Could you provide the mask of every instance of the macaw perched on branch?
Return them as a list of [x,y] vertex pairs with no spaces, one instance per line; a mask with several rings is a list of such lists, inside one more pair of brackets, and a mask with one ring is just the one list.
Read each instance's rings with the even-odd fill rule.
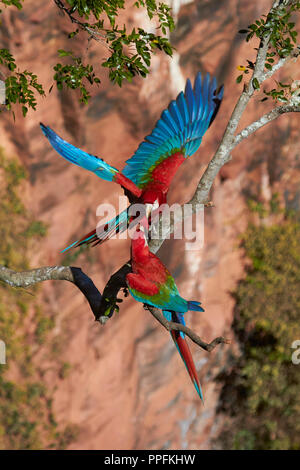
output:
[[[126,275],[126,280],[128,289],[132,296],[138,301],[152,306],[161,309],[166,319],[175,322],[185,325],[184,314],[188,311],[197,311],[204,312],[200,302],[194,301],[188,301],[182,298],[179,293],[174,279],[167,269],[156,255],[150,252],[147,241],[145,230],[148,226],[147,219],[144,217],[134,232],[131,244],[131,260],[132,272]],[[172,330],[170,333],[179,352],[198,394],[203,402],[203,397],[194,362],[184,334],[181,332]]]
[[[50,128],[41,124],[42,130],[55,150],[67,160],[93,172],[102,179],[115,182],[121,185],[124,189],[131,202],[153,205],[155,203],[159,206],[166,202],[167,194],[172,180],[177,170],[186,158],[194,154],[200,146],[203,136],[217,115],[223,96],[223,85],[218,90],[215,77],[211,80],[209,74],[202,78],[201,73],[197,73],[193,88],[189,79],[186,83],[185,92],[181,92],[176,99],[172,101],[167,109],[163,111],[152,132],[140,145],[132,157],[128,160],[122,172],[111,166],[99,158],[83,151],[66,142],[61,138]],[[122,232],[128,228],[129,220],[129,207],[115,218],[73,243],[64,250],[86,243],[100,243],[117,233]]]

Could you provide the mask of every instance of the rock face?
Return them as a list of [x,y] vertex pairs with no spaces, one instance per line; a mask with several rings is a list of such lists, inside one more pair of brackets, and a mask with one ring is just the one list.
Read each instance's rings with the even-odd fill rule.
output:
[[[181,89],[187,77],[194,77],[198,70],[216,75],[219,83],[225,82],[225,95],[218,117],[207,133],[199,151],[181,169],[174,182],[170,195],[170,203],[188,201],[206,165],[217,146],[241,89],[235,82],[238,65],[254,58],[254,52],[237,32],[266,11],[270,4],[267,0],[250,2],[243,0],[199,0],[192,2],[175,2],[178,13],[178,26],[172,37],[176,52],[173,61],[159,54],[154,57],[151,74],[145,80],[137,79],[119,89],[108,81],[106,70],[98,66],[96,70],[102,81],[87,108],[79,105],[74,95],[67,92],[58,93],[54,87],[47,99],[39,99],[38,110],[25,119],[18,115],[15,124],[9,114],[2,114],[0,123],[1,143],[8,153],[17,154],[31,176],[23,196],[29,209],[49,226],[48,235],[31,256],[32,266],[59,264],[63,257],[58,251],[96,226],[96,209],[99,203],[112,203],[118,208],[118,199],[123,192],[115,185],[101,181],[95,176],[67,163],[52,150],[40,132],[39,120],[49,125],[68,140],[120,168],[152,127],[162,110]],[[205,407],[200,403],[178,354],[168,335],[143,308],[129,297],[122,305],[120,312],[103,327],[95,323],[84,298],[71,284],[45,283],[41,291],[45,312],[56,314],[56,335],[63,336],[62,358],[73,366],[67,378],[62,380],[48,368],[44,375],[46,383],[53,391],[55,410],[59,423],[73,423],[78,425],[80,433],[70,449],[209,449],[222,424],[222,418],[216,416],[219,389],[213,379],[221,369],[227,367],[231,346],[220,347],[210,354],[191,345],[205,397]],[[211,197],[215,207],[205,209],[205,242],[202,250],[185,251],[185,242],[180,240],[166,241],[159,254],[176,278],[180,291],[185,298],[202,300],[206,313],[187,313],[187,324],[208,341],[219,335],[232,336],[230,332],[234,303],[230,293],[243,274],[244,261],[237,237],[245,228],[249,219],[246,201],[251,196],[268,199],[273,192],[281,192],[290,207],[299,207],[299,116],[283,116],[276,122],[261,130],[234,150],[232,161],[223,168],[214,185]],[[57,48],[72,48],[65,34],[71,29],[67,19],[60,15],[52,2],[37,8],[35,0],[27,0],[21,14],[10,9],[5,12],[2,26],[3,44],[11,49],[21,66],[28,67],[38,74],[46,90],[52,85],[51,68],[56,62]],[[97,247],[79,256],[73,264],[80,267],[92,277],[101,291],[111,273],[129,258],[129,240],[112,240],[103,247]],[[99,44],[87,44],[82,35],[72,46],[86,57],[99,58],[99,63],[107,51]],[[255,97],[242,120],[242,127],[266,111],[267,106]],[[141,13],[133,9],[128,11],[122,20],[138,25],[145,21]]]

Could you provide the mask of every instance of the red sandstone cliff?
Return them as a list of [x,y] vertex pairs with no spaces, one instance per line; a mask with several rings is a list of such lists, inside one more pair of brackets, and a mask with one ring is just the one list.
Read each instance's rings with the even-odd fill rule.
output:
[[[144,80],[138,79],[120,89],[108,82],[106,69],[97,68],[102,82],[87,108],[78,104],[73,94],[53,90],[49,97],[39,100],[38,110],[25,119],[18,115],[15,124],[7,113],[0,116],[1,145],[10,153],[16,154],[29,171],[30,179],[24,197],[29,208],[49,226],[48,234],[31,258],[31,266],[59,264],[61,260],[60,249],[94,227],[97,220],[95,212],[97,205],[103,202],[117,204],[121,192],[117,187],[67,163],[51,150],[39,129],[39,120],[50,125],[74,144],[100,156],[120,168],[154,124],[164,106],[179,92],[187,76],[193,77],[198,70],[216,75],[219,82],[225,82],[225,97],[217,119],[205,137],[199,152],[182,167],[172,187],[170,201],[184,202],[190,198],[205,166],[217,146],[240,89],[235,82],[237,65],[254,55],[236,32],[265,11],[270,4],[268,0],[252,2],[244,0],[197,0],[183,5],[178,12],[178,26],[172,38],[177,53],[172,61],[161,55],[154,57],[151,75]],[[213,377],[226,365],[226,358],[231,346],[219,347],[211,355],[191,345],[205,396],[205,407],[201,405],[169,336],[141,306],[128,298],[119,312],[104,328],[95,323],[85,299],[73,286],[66,283],[46,283],[40,293],[46,312],[56,313],[57,324],[54,334],[63,336],[62,358],[72,364],[70,375],[62,382],[50,368],[45,374],[45,381],[54,391],[55,410],[60,423],[77,423],[80,430],[77,440],[70,447],[78,449],[151,449],[208,448],[222,423],[222,418],[214,416],[219,393]],[[281,191],[290,205],[299,204],[299,162],[297,142],[299,135],[299,116],[285,116],[246,141],[233,152],[233,159],[223,170],[215,182],[211,197],[216,207],[205,210],[205,246],[203,251],[184,251],[183,241],[167,241],[159,254],[177,279],[183,297],[201,299],[205,307],[205,313],[187,314],[187,321],[204,339],[210,340],[219,335],[229,336],[233,312],[233,300],[229,294],[243,273],[242,253],[238,248],[238,236],[246,226],[248,218],[245,200],[251,195],[269,198],[271,191]],[[56,63],[56,52],[65,40],[66,49],[70,48],[65,35],[70,26],[51,2],[38,3],[33,0],[26,0],[23,15],[11,10],[5,13],[2,28],[4,44],[11,48],[20,64],[38,73],[46,90],[52,85],[50,67]],[[75,263],[90,275],[101,291],[111,273],[129,258],[129,241],[111,241],[101,248],[95,248],[89,252],[92,263],[82,254]],[[266,108],[256,97],[243,117],[242,126],[250,122]],[[95,44],[88,46],[79,40],[75,43],[84,55],[103,58],[106,51]],[[125,20],[137,24],[145,19],[133,9]]]

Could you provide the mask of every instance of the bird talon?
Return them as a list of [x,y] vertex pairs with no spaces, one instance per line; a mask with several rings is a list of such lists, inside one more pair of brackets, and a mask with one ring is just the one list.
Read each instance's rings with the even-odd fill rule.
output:
[[122,290],[125,297],[128,297],[129,296],[129,292],[127,288],[128,287],[124,287]]

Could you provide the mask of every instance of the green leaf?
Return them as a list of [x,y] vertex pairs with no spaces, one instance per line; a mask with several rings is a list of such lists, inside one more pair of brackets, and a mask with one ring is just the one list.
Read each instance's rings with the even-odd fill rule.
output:
[[254,89],[258,90],[260,87],[260,86],[259,82],[257,78],[254,78],[252,81],[252,82]]
[[59,53],[59,57],[70,56],[71,56],[74,54],[70,51],[66,51],[62,49],[59,49],[58,52]]

